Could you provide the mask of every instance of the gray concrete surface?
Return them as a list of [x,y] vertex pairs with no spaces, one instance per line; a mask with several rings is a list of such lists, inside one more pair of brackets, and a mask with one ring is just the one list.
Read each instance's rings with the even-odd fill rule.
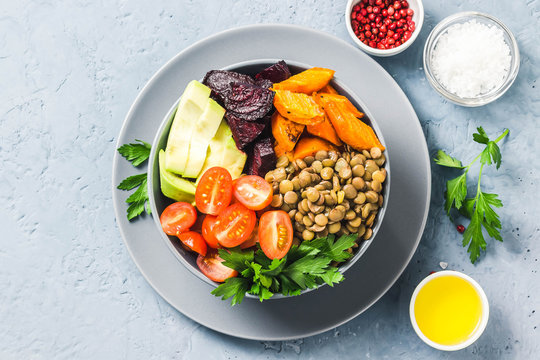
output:
[[[499,193],[502,200],[503,244],[488,240],[488,252],[476,265],[471,265],[455,227],[443,213],[442,186],[452,172],[433,166],[433,189],[430,216],[421,244],[409,267],[389,292],[366,313],[333,331],[301,340],[270,343],[240,340],[213,332],[184,317],[162,300],[142,278],[123,245],[113,214],[110,188],[111,166],[116,137],[129,107],[141,87],[164,62],[193,42],[220,31],[240,25],[258,23],[291,23],[317,28],[349,41],[343,17],[346,0],[270,1],[117,0],[101,1],[2,0],[0,6],[0,245],[0,359],[388,359],[540,359],[540,322],[539,167],[540,69],[540,3],[536,0],[425,1],[426,21],[417,42],[398,57],[378,60],[406,92],[419,115],[431,153],[441,148],[466,161],[480,149],[469,140],[476,126],[482,125],[490,135],[509,127],[512,133],[502,145],[503,164],[499,171],[488,169],[482,179],[484,190]],[[466,10],[478,10],[498,16],[515,33],[522,54],[521,70],[513,87],[498,102],[476,109],[458,107],[443,100],[429,86],[422,70],[421,52],[428,33],[438,21],[451,14]],[[477,343],[457,353],[441,353],[423,344],[413,332],[408,316],[408,303],[415,285],[431,271],[438,270],[441,261],[476,278],[484,288],[491,303],[491,317],[486,331]]]

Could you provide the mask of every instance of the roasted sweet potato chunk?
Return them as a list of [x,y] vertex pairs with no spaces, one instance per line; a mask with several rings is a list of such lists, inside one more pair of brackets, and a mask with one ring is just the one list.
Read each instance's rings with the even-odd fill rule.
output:
[[286,90],[275,90],[274,105],[280,114],[287,119],[300,124],[309,125],[318,124],[324,120],[324,112],[311,96],[301,93],[296,93]]
[[322,93],[323,93],[339,95],[339,94],[335,88],[334,88],[329,84],[328,84],[322,88],[317,92]]
[[365,115],[361,112],[351,103],[349,99],[344,96],[338,94],[324,93],[315,93],[313,95],[317,103],[324,109],[326,103],[333,102],[342,106],[343,106],[357,118],[361,118]]
[[322,150],[330,151],[331,150],[336,150],[336,147],[327,141],[317,137],[310,137],[304,135],[300,140],[296,146],[293,155],[294,159],[303,159],[308,156],[314,155],[317,151]]
[[317,136],[326,140],[334,144],[334,145],[341,146],[342,144],[336,132],[327,116],[325,114],[325,119],[321,123],[313,125],[308,125],[306,128],[307,132],[313,135]]
[[308,94],[318,91],[329,83],[335,72],[334,70],[324,68],[314,67],[293,76],[282,82],[274,84],[274,89],[285,90]]
[[376,135],[371,127],[360,120],[347,108],[345,104],[330,101],[325,104],[325,111],[328,116],[340,139],[347,144],[357,150],[368,150],[374,147],[378,147],[382,150],[386,149],[380,142]]
[[272,133],[276,141],[278,146],[285,151],[289,151],[293,150],[305,127],[305,125],[299,124],[291,121],[287,119],[282,116],[276,111],[272,116],[271,125],[272,129]]
[[288,157],[291,162],[294,158],[294,152],[292,151],[286,151],[282,148],[281,148],[279,144],[276,142],[274,146],[274,150],[275,152],[276,158],[278,158],[284,155]]

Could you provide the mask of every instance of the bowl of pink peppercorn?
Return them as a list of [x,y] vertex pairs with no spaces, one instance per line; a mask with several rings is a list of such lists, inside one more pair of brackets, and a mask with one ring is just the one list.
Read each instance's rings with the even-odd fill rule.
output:
[[424,18],[424,8],[421,0],[349,0],[345,17],[348,32],[355,43],[365,52],[371,55],[384,57],[395,55],[405,50],[415,41],[422,27]]

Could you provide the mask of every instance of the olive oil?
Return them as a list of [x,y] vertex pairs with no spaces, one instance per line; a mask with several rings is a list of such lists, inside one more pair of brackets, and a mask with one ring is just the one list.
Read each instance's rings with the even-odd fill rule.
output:
[[464,342],[472,336],[480,325],[482,318],[482,302],[479,294],[473,285],[463,278],[450,274],[433,278],[422,287],[418,293],[414,305],[414,317],[421,332],[430,340],[441,345],[456,345]]

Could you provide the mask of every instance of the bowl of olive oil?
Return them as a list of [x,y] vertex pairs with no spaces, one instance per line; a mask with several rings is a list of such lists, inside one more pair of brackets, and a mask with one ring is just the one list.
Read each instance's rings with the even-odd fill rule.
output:
[[439,350],[450,351],[460,350],[474,343],[483,332],[487,324],[489,316],[489,304],[483,290],[477,282],[463,273],[448,270],[436,272],[425,278],[417,287],[412,296],[410,306],[410,315],[412,324],[415,331],[422,340],[429,345]]

